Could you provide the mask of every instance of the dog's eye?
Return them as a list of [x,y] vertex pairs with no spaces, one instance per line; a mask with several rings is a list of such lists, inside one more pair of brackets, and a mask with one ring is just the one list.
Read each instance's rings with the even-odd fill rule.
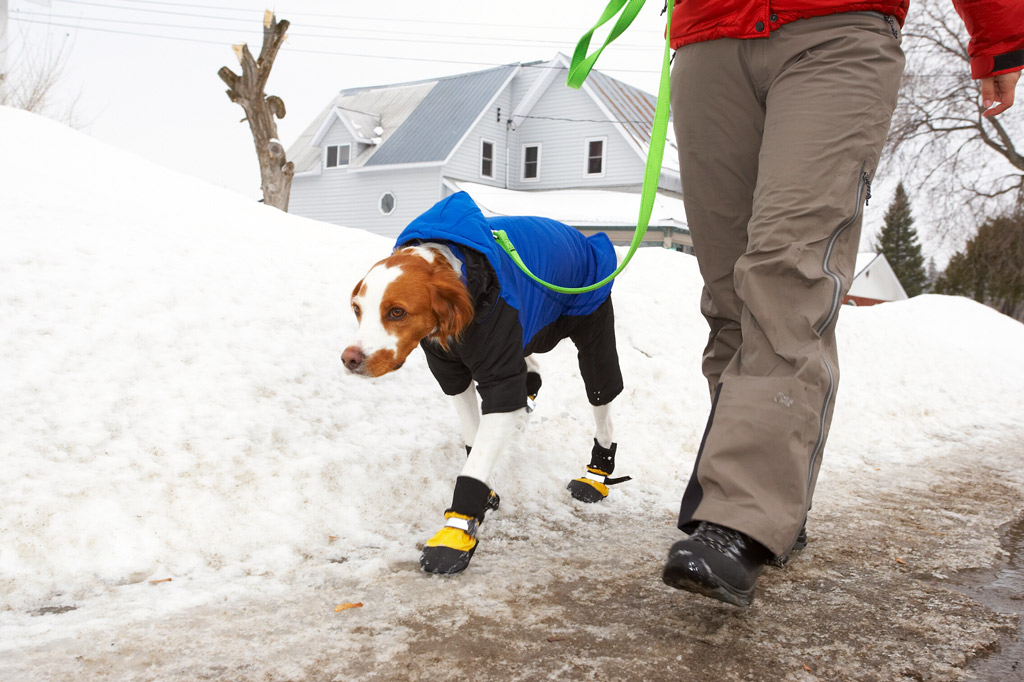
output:
[[359,318],[361,317],[361,310],[359,305],[354,303],[352,305],[352,309],[356,317]]
[[389,310],[388,315],[389,319],[394,320],[398,320],[403,319],[406,315],[406,310],[396,307]]

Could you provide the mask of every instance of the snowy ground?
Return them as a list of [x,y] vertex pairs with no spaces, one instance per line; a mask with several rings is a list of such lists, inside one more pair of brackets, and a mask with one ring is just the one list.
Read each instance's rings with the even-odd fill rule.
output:
[[[810,522],[811,545],[784,570],[767,573],[753,609],[741,611],[667,589],[657,579],[706,418],[708,394],[698,366],[706,330],[697,310],[699,279],[692,257],[655,249],[642,250],[615,285],[617,332],[627,390],[616,402],[617,473],[634,477],[597,508],[574,503],[563,488],[589,458],[591,421],[571,346],[542,357],[546,385],[526,434],[492,480],[503,506],[485,525],[473,564],[464,576],[443,580],[417,571],[418,545],[439,527],[464,456],[453,413],[417,353],[400,373],[372,381],[344,374],[338,356],[354,326],[346,301],[353,285],[391,246],[384,238],[296,218],[163,169],[32,115],[0,107],[0,579],[0,680],[312,679],[671,679],[715,669],[720,679],[963,679],[967,660],[992,647],[1016,622],[950,589],[955,571],[1000,561],[999,528],[1024,510],[1024,326],[970,300],[931,296],[870,308],[846,308],[839,319],[843,383]],[[346,601],[364,606],[335,612]]]

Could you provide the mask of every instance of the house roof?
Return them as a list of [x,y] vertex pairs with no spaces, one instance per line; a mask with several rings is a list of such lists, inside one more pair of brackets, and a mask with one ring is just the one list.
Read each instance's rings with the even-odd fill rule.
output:
[[856,257],[855,270],[855,277],[860,275],[868,266],[878,258],[880,254],[872,252],[859,252]]
[[[319,170],[321,157],[320,142],[332,123],[340,119],[351,132],[379,126],[384,130],[381,135],[354,135],[359,142],[361,137],[366,138],[367,145],[353,151],[350,167],[371,167],[444,161],[517,69],[519,65],[509,65],[473,73],[415,82],[347,89],[340,92],[304,131],[288,151],[288,157],[295,165],[296,173],[315,172]],[[370,144],[370,137],[380,137],[379,144]]]
[[[657,103],[657,97],[615,79],[596,70],[592,70],[582,88],[589,93],[606,112],[627,139],[645,160],[650,146],[652,129]],[[667,143],[664,152],[660,186],[675,187],[681,191],[679,184],[678,152],[673,127],[670,121],[666,133]]]
[[434,87],[437,80],[413,83],[346,90],[336,95],[303,132],[287,152],[287,156],[295,165],[296,174],[319,172],[322,154],[319,144],[324,134],[335,120],[342,119],[351,131],[353,124],[361,124],[358,119],[370,115],[374,117],[375,123],[384,129],[380,144],[353,151],[350,165],[357,167],[363,165],[402,125]]
[[365,166],[377,166],[444,161],[518,69],[518,65],[511,65],[474,73],[438,79],[429,92],[404,122],[367,162]]
[[[409,164],[440,163],[445,161],[522,66],[539,66],[540,62],[525,64],[511,64],[476,72],[408,83],[347,89],[340,92],[300,136],[287,152],[298,174],[319,172],[322,154],[320,142],[332,123],[340,118],[351,131],[364,131],[354,136],[359,143],[352,151],[350,166],[370,168]],[[639,155],[646,157],[656,102],[655,97],[593,69],[583,89],[614,122]],[[678,170],[673,138],[670,134],[663,164],[663,184],[678,183]],[[567,68],[569,60],[559,53],[548,63]],[[381,135],[369,135],[363,129],[379,126],[384,130]]]

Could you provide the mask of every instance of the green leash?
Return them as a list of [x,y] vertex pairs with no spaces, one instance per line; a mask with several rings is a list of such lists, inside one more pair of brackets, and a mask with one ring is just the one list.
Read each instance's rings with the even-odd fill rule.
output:
[[[669,91],[670,35],[673,0],[666,2],[667,15],[666,36],[661,75],[650,146],[643,179],[640,211],[637,226],[628,253],[615,271],[599,282],[583,287],[563,287],[546,282],[533,274],[523,262],[504,230],[495,230],[493,234],[498,243],[525,274],[543,286],[561,293],[580,294],[599,289],[619,275],[629,262],[641,243],[648,228],[657,190],[664,150],[669,112]],[[644,4],[644,0],[610,0],[596,25],[582,36],[575,49],[569,71],[567,84],[576,89],[580,88],[602,52],[612,41],[622,34],[635,18]],[[623,10],[601,48],[587,57],[586,52],[594,32],[621,11]]]

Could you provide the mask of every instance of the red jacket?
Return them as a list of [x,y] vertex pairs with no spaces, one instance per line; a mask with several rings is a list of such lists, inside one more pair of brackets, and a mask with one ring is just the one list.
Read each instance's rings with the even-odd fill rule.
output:
[[[781,25],[800,19],[851,11],[876,11],[893,16],[902,25],[906,17],[909,0],[863,0],[859,2],[838,0],[675,0],[672,19],[671,46],[675,48],[692,43],[722,38],[764,38]],[[981,78],[1024,68],[1024,0],[952,0],[965,23],[971,38],[968,50],[971,58],[972,77]]]

